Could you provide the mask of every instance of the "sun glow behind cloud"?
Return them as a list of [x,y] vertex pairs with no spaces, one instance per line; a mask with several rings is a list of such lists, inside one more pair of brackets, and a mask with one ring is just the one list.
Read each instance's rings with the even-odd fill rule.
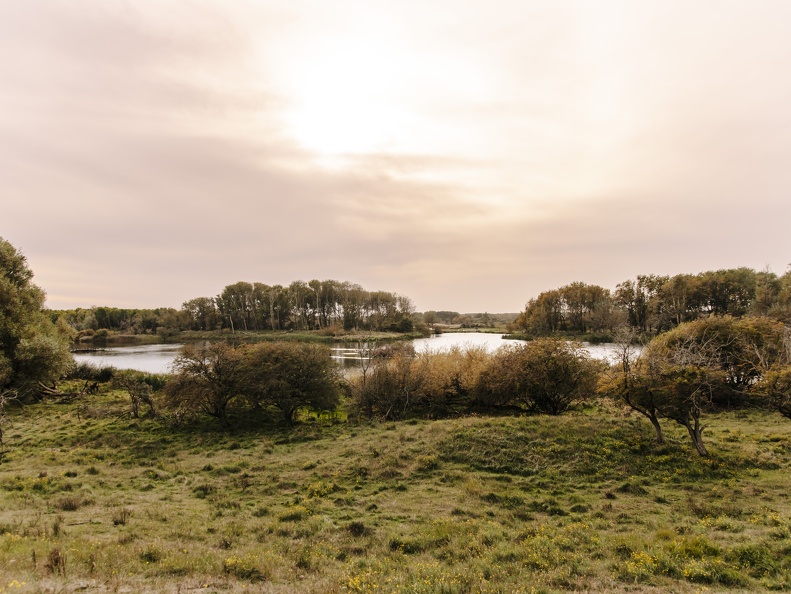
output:
[[427,156],[460,157],[474,155],[479,160],[481,148],[491,144],[487,129],[469,121],[469,106],[490,104],[501,90],[478,53],[456,48],[449,53],[443,45],[443,34],[425,30],[419,19],[421,12],[415,4],[388,14],[379,4],[356,9],[350,18],[339,18],[337,12],[319,8],[314,12],[302,12],[287,31],[270,40],[258,51],[264,72],[274,82],[283,100],[282,118],[285,133],[318,159],[352,167],[358,166],[361,155]]
[[361,154],[373,152],[398,151],[403,143],[402,136],[410,123],[407,111],[397,103],[399,78],[392,65],[397,64],[396,57],[388,54],[383,46],[375,47],[369,42],[359,40],[344,43],[303,62],[293,65],[288,75],[287,89],[291,102],[285,115],[288,128],[302,146],[321,155]]
[[446,16],[459,24],[443,29],[414,4],[388,14],[380,6],[358,11],[345,20],[325,10],[300,14],[280,37],[269,39],[259,53],[282,98],[283,132],[307,152],[316,164],[332,170],[359,170],[361,155],[442,155],[467,164],[466,168],[385,169],[388,176],[429,183],[457,183],[472,201],[506,210],[503,216],[533,219],[553,201],[556,212],[565,203],[597,195],[606,190],[607,159],[622,146],[628,131],[622,100],[622,78],[615,59],[622,26],[617,10],[568,12],[570,24],[555,37],[547,33],[541,23],[552,13],[544,5],[529,11],[524,23],[508,23],[511,28],[526,27],[522,40],[503,34],[503,21],[488,15],[477,20],[468,6]]

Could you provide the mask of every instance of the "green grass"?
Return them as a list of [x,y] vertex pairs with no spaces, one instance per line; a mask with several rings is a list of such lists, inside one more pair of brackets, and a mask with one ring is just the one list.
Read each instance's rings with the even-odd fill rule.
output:
[[129,404],[120,392],[104,392],[78,403],[39,403],[13,412],[5,440],[11,447],[0,467],[0,592],[181,592],[408,592],[421,593],[606,591],[629,592],[773,591],[791,589],[791,421],[761,412],[732,412],[709,416],[706,437],[712,458],[699,459],[682,432],[667,424],[668,445],[655,446],[651,425],[606,403],[561,417],[472,417],[450,420],[359,425],[314,419],[289,430],[244,419],[228,432],[209,422],[178,429],[124,415]]

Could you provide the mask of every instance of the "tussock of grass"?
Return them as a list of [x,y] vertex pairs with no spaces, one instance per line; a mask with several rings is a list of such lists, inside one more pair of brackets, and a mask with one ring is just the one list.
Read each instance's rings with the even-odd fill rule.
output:
[[[0,592],[11,579],[26,585],[14,591],[38,593],[54,586],[67,592],[87,583],[138,592],[175,592],[184,587],[207,591],[318,592],[424,592],[428,593],[605,591],[634,592],[761,591],[791,589],[791,477],[791,422],[758,412],[719,415],[711,419],[709,461],[695,456],[681,431],[668,426],[668,444],[656,446],[650,425],[605,408],[606,404],[562,417],[478,418],[363,425],[313,421],[288,430],[252,418],[238,419],[231,434],[208,422],[174,428],[149,419],[131,421],[118,414],[126,404],[121,395],[110,392],[69,404],[40,403],[15,412],[9,450],[0,468],[0,576]],[[85,407],[107,413],[86,418]]]

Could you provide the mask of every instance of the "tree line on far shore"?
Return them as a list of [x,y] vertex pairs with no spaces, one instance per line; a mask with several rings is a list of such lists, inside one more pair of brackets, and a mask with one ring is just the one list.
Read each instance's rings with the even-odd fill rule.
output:
[[791,270],[783,275],[743,267],[674,276],[640,275],[617,285],[614,292],[598,285],[576,282],[544,292],[529,300],[524,310],[517,314],[462,314],[451,311],[428,311],[417,314],[410,298],[393,292],[367,290],[357,284],[332,280],[295,281],[286,286],[239,282],[227,286],[216,297],[200,297],[183,302],[182,308],[131,309],[99,306],[66,310],[48,310],[52,321],[73,329],[75,338],[84,340],[105,338],[111,333],[156,335],[167,339],[183,331],[292,331],[315,330],[336,333],[343,331],[387,331],[404,332],[455,325],[465,328],[506,326],[510,332],[528,337],[560,335],[581,336],[594,341],[610,341],[616,328],[627,325],[641,334],[657,335],[686,322],[714,315],[740,317],[747,315],[767,316],[791,324]]
[[239,331],[330,330],[334,329],[409,332],[413,329],[414,305],[408,297],[387,291],[369,291],[357,284],[332,280],[312,280],[308,282],[295,281],[286,286],[259,283],[239,282],[226,286],[220,294],[214,297],[201,297],[185,301],[181,308],[129,309],[110,307],[96,307],[49,311],[53,321],[61,318],[82,336],[102,338],[109,331],[130,334],[157,334],[166,338],[187,330],[212,332],[220,330]]
[[543,292],[530,300],[511,326],[514,332],[535,336],[543,336],[565,333],[580,335],[599,334],[605,339],[611,337],[616,328],[627,325],[639,333],[653,335],[665,332],[683,323],[711,316],[765,316],[791,324],[791,270],[780,276],[768,271],[758,271],[743,267],[690,274],[678,274],[674,276],[644,275],[619,283],[614,291],[595,285],[577,282],[555,289]]

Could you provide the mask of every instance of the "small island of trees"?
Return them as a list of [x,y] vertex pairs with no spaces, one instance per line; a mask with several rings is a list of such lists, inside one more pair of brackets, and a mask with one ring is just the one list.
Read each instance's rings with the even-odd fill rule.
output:
[[74,328],[76,340],[106,339],[113,333],[124,335],[152,335],[167,339],[186,331],[220,334],[224,332],[282,332],[317,331],[326,336],[360,331],[408,333],[414,330],[413,318],[414,306],[409,297],[386,291],[369,291],[350,281],[312,280],[308,282],[295,281],[286,286],[239,282],[227,286],[216,297],[199,297],[184,302],[181,308],[129,309],[103,306],[50,311],[51,318]]

